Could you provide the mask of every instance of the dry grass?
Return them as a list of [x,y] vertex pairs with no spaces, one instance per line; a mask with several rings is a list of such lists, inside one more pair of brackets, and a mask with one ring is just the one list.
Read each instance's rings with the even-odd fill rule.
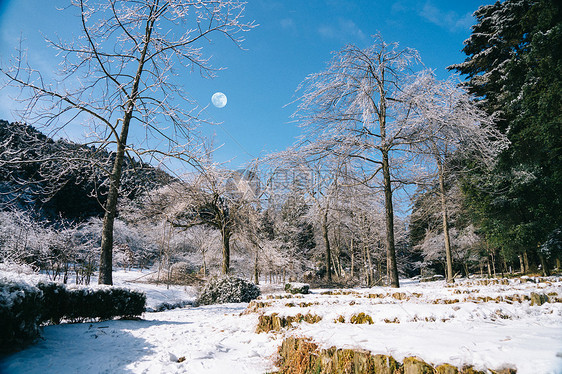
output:
[[[368,351],[357,349],[340,349],[333,347],[326,349],[319,349],[318,345],[308,338],[296,337],[287,337],[278,350],[279,357],[276,364],[279,368],[278,374],[328,374],[332,373],[345,374],[449,374],[484,374],[485,372],[476,370],[471,366],[466,366],[459,368],[446,363],[436,366],[417,357],[406,357],[401,364],[391,356],[383,355],[373,355]],[[517,370],[510,368],[502,368],[502,369],[486,371],[496,374],[515,374]]]
[[318,323],[323,319],[319,316],[308,313],[304,315],[300,313],[294,316],[280,316],[276,313],[269,315],[259,315],[258,325],[256,329],[256,333],[267,332],[273,331],[276,332],[289,328],[293,327],[293,323],[300,323],[304,322],[311,323]]

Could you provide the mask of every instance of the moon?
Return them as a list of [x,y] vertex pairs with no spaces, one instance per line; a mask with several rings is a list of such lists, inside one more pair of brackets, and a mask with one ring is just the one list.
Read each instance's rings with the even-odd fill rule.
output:
[[211,100],[214,106],[218,108],[223,108],[227,103],[227,98],[225,94],[221,92],[215,92],[217,93],[213,94]]

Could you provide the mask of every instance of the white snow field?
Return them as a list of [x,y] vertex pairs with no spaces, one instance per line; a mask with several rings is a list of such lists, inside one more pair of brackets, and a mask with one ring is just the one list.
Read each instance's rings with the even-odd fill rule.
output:
[[[95,323],[64,324],[44,327],[41,341],[24,350],[0,359],[0,373],[237,373],[264,373],[276,370],[277,349],[286,336],[310,337],[323,348],[329,347],[366,349],[375,354],[388,354],[400,361],[407,356],[417,356],[432,364],[449,363],[456,366],[471,365],[480,370],[514,367],[519,374],[562,374],[562,279],[558,277],[516,279],[508,281],[460,280],[452,287],[447,287],[443,281],[425,283],[403,280],[400,289],[380,287],[349,290],[312,290],[313,294],[292,296],[279,291],[272,294],[267,291],[259,298],[262,304],[245,313],[248,303],[194,307],[188,306],[160,312],[146,312],[141,320],[118,320]],[[115,284],[141,290],[147,293],[149,307],[154,309],[163,302],[172,304],[195,299],[195,289],[187,287],[170,287],[132,282],[140,272],[115,272]],[[255,333],[260,314],[294,316],[299,313],[322,316],[322,320],[316,324],[295,323],[292,328],[264,333]],[[374,324],[353,324],[350,317],[362,312],[370,315]],[[529,298],[533,292],[549,296],[550,302],[532,306]]]

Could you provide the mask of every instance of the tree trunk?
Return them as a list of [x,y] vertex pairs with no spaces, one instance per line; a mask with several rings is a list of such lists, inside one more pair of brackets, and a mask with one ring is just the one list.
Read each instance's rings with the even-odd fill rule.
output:
[[254,283],[257,285],[259,285],[259,251],[257,247],[256,249],[255,259],[254,270]]
[[338,231],[334,233],[334,237],[335,249],[334,253],[332,257],[333,261],[333,267],[334,271],[337,276],[337,277],[341,277],[343,273],[343,269],[341,263],[340,256],[341,258],[341,247],[340,238],[341,240],[339,229]]
[[205,252],[203,252],[203,267],[202,269],[203,277],[206,277],[207,275],[207,267],[206,263]]
[[112,259],[114,222],[117,211],[117,205],[122,172],[122,168],[130,123],[138,95],[138,89],[143,69],[151,35],[153,29],[154,19],[146,24],[144,46],[139,61],[130,96],[125,104],[125,112],[122,124],[121,132],[117,141],[117,148],[110,178],[110,183],[107,201],[106,201],[102,232],[100,263],[99,276],[98,284],[112,285]]
[[543,276],[549,276],[550,274],[547,261],[544,255],[540,254],[539,256],[542,267],[542,270]]
[[223,258],[222,269],[222,274],[227,275],[228,275],[229,271],[230,257],[230,239],[231,235],[230,231],[226,228],[221,229],[222,241],[222,254]]
[[351,270],[350,268],[351,278],[355,277],[354,276],[354,264],[355,260],[354,251],[354,246],[353,248],[354,241],[352,237],[351,240],[350,246],[351,260]]
[[520,271],[522,275],[525,274],[525,268],[524,264],[523,257],[524,256],[520,255],[518,257],[520,261]]
[[[172,272],[171,255],[170,246],[172,231],[172,226],[165,225],[164,230],[165,249],[166,257],[167,275],[167,279],[166,288],[169,289],[171,283],[172,277]],[[168,226],[167,236],[166,234],[166,228]]]
[[384,183],[385,207],[386,229],[386,244],[387,270],[389,277],[390,287],[399,288],[399,281],[396,258],[394,236],[394,221],[391,178],[390,172],[389,157],[388,151],[384,150],[382,153],[382,168]]
[[363,245],[363,252],[362,250],[363,258],[363,266],[365,270],[365,273],[367,282],[367,286],[370,287],[371,285],[370,274],[368,266],[367,256],[366,249],[366,245]]
[[526,249],[523,254],[523,258],[525,269],[525,273],[529,272],[530,271],[530,267],[528,257]]
[[[110,184],[108,198],[106,204],[102,230],[101,249],[99,275],[98,284],[112,285],[112,260],[113,238],[114,222],[117,210],[118,192],[121,177],[124,154],[124,145],[122,140],[118,144],[118,149],[114,163],[113,170],[110,177]],[[125,142],[127,137],[128,127],[126,130],[124,123],[121,138],[125,137]]]
[[480,275],[482,278],[483,276],[483,268],[484,266],[482,261],[479,261]]
[[331,256],[332,260],[332,268],[336,277],[340,277],[341,275],[341,273],[339,271],[339,266],[337,252],[335,255]]
[[113,239],[114,222],[117,211],[117,205],[122,172],[122,166],[124,158],[126,141],[127,141],[130,120],[132,116],[132,103],[131,108],[127,111],[120,135],[112,171],[110,177],[110,184],[108,196],[105,207],[105,211],[102,230],[100,264],[98,284],[112,285],[112,261]]
[[447,283],[454,283],[452,264],[452,256],[451,251],[449,231],[448,222],[448,218],[444,180],[444,175],[443,166],[437,157],[437,162],[439,174],[439,182],[441,199],[442,219],[442,223],[444,236],[444,240],[446,256],[446,279]]
[[326,256],[325,260],[327,280],[330,281],[332,280],[331,261],[331,252],[329,239],[328,232],[328,226],[327,219],[328,211],[327,208],[324,214],[322,226],[323,237],[325,244],[326,252]]
[[365,250],[367,258],[367,263],[369,288],[370,286],[371,288],[374,284],[374,274],[373,270],[372,261],[370,253],[370,248],[369,250],[368,246],[365,246]]

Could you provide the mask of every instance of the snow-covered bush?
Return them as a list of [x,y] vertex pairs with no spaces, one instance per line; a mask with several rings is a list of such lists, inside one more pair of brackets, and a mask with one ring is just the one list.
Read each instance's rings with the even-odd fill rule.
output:
[[309,284],[303,283],[296,283],[293,282],[285,284],[284,288],[286,292],[293,294],[308,294],[309,292],[309,288],[310,288]]
[[37,287],[42,293],[41,322],[49,322],[53,324],[58,324],[62,318],[66,315],[67,307],[67,291],[64,284],[53,282],[38,282]]
[[64,317],[73,321],[94,320],[98,319],[103,320],[119,317],[124,318],[132,318],[140,315],[145,311],[146,296],[141,292],[121,288],[105,287],[96,289],[86,288],[67,289],[66,294]]
[[145,311],[146,296],[142,293],[136,291],[120,288],[109,287],[95,288],[66,288],[63,284],[50,282],[41,282],[36,286],[42,291],[42,295],[43,306],[41,311],[42,315],[42,321],[57,324],[62,319],[67,319],[73,321],[96,320],[102,320],[114,318],[132,318],[140,315]]
[[36,273],[32,267],[30,265],[26,264],[22,264],[14,262],[8,262],[10,261],[6,262],[0,262],[0,273],[2,272],[7,273],[11,273],[27,275],[35,274]]
[[243,279],[231,277],[212,278],[202,289],[197,300],[197,304],[201,305],[205,305],[227,303],[232,303],[249,302],[257,298],[261,293],[259,288],[255,285]]
[[39,327],[42,323],[49,322],[54,324],[59,323],[63,318],[73,321],[96,320],[104,320],[117,317],[130,318],[141,315],[145,311],[146,297],[143,293],[126,289],[109,287],[95,288],[68,288],[63,284],[51,282],[39,281],[35,286],[31,279],[15,281],[0,276],[0,319],[2,326],[0,330],[0,352],[9,352],[23,347],[39,336]]
[[27,212],[17,210],[15,211],[6,211],[0,212],[0,262],[22,263],[35,264],[40,254],[46,250],[47,243],[44,239],[48,232],[41,223],[36,220]]
[[0,352],[3,353],[19,349],[31,342],[39,336],[39,327],[41,316],[41,291],[34,286],[24,283],[13,282],[0,277],[0,322],[2,326],[0,329]]

